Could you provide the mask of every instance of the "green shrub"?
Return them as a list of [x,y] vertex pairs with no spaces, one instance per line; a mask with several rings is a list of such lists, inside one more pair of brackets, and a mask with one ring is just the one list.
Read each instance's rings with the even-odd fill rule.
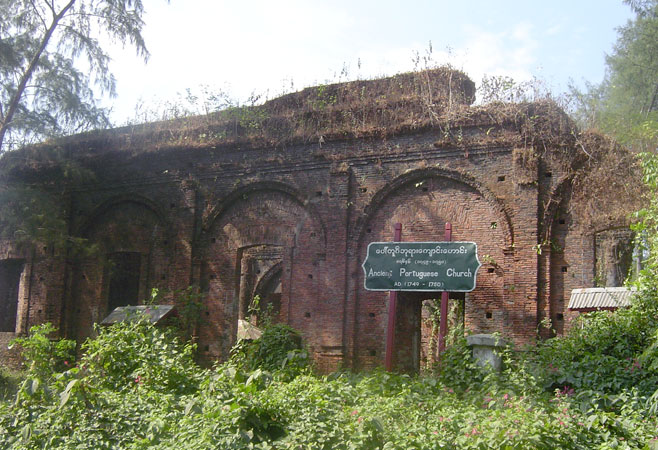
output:
[[453,344],[447,347],[441,356],[441,363],[437,368],[441,382],[453,390],[459,393],[463,393],[468,389],[477,388],[482,382],[488,370],[479,366],[472,358],[472,352],[467,344],[466,337],[455,337]]
[[560,389],[577,391],[582,389],[596,391],[606,394],[612,394],[633,388],[638,390],[641,395],[651,395],[658,387],[658,364],[653,363],[656,359],[658,352],[654,351],[658,326],[658,302],[651,292],[641,290],[634,299],[631,307],[612,312],[605,311],[590,313],[580,318],[567,335],[551,339],[539,344],[535,352],[535,371],[545,388],[549,390]]
[[41,325],[31,327],[27,337],[21,337],[13,339],[10,345],[19,347],[23,359],[27,368],[28,376],[46,379],[73,366],[75,359],[76,342],[65,339],[58,339],[51,337],[56,333],[57,329],[50,323],[46,323]]
[[503,354],[506,364],[501,374],[471,365],[470,354],[461,342],[448,351],[442,377],[393,374],[378,370],[368,373],[341,372],[322,377],[297,372],[290,377],[288,353],[299,351],[299,339],[291,336],[289,326],[270,329],[261,343],[242,344],[242,357],[235,351],[232,362],[218,365],[213,371],[204,371],[193,364],[190,349],[178,342],[172,334],[144,322],[131,322],[108,327],[84,345],[80,366],[56,375],[48,381],[49,396],[33,388],[28,401],[0,402],[0,448],[11,450],[130,449],[180,450],[221,448],[242,449],[447,449],[524,449],[655,448],[657,420],[643,397],[632,391],[610,394],[581,391],[573,395],[543,393],[532,376],[525,371],[525,362],[514,359],[509,351]]
[[151,290],[150,298],[144,302],[148,305],[157,305],[168,301],[164,298],[166,294],[170,294],[174,300],[176,315],[168,319],[167,323],[172,326],[180,339],[184,342],[189,342],[193,341],[196,330],[201,322],[202,314],[205,309],[203,302],[204,294],[198,291],[198,288],[194,286],[188,286],[187,288],[172,291],[155,288]]
[[241,340],[232,350],[230,361],[238,367],[248,372],[260,369],[275,372],[280,376],[290,379],[303,372],[309,368],[309,355],[303,347],[300,334],[291,327],[285,324],[277,324],[269,325],[265,328],[261,337],[253,341]]
[[188,393],[196,390],[198,369],[194,361],[195,345],[181,343],[175,334],[174,330],[159,328],[150,323],[145,317],[136,320],[117,323],[109,327],[98,328],[98,336],[85,342],[82,346],[83,356],[80,361],[80,369],[87,380],[94,385],[102,388],[120,391],[136,385],[142,385],[157,391],[179,393]]

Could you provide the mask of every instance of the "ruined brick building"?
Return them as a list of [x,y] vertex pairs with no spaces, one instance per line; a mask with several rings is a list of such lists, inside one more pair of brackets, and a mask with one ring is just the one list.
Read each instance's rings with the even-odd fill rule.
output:
[[[453,295],[454,322],[462,322],[467,330],[479,333],[499,332],[520,346],[534,341],[541,320],[550,319],[553,330],[544,329],[544,335],[563,332],[572,317],[565,307],[571,289],[596,285],[601,236],[624,240],[629,195],[621,184],[614,197],[604,191],[614,180],[597,185],[591,175],[604,170],[612,153],[620,180],[634,170],[626,154],[599,135],[578,133],[563,112],[550,102],[473,106],[474,84],[461,72],[443,68],[384,79],[314,87],[249,108],[236,108],[205,116],[80,135],[5,155],[9,182],[47,192],[56,200],[68,235],[87,243],[89,253],[74,252],[69,245],[23,243],[16,233],[4,233],[0,246],[0,318],[4,340],[46,320],[56,324],[64,336],[83,340],[115,306],[141,303],[155,286],[168,292],[196,285],[204,294],[204,306],[197,328],[200,357],[207,360],[225,359],[236,339],[237,319],[245,317],[251,300],[258,294],[263,309],[302,332],[318,366],[326,371],[339,366],[367,368],[383,364],[388,294],[364,290],[362,264],[368,242],[393,240],[394,223],[401,222],[403,241],[443,240],[444,223],[453,223],[453,240],[476,241],[481,263],[475,291]],[[427,319],[435,293],[404,293],[398,300],[397,367],[414,370],[428,358],[433,339]],[[83,178],[68,178],[64,169],[74,167],[91,175]]]

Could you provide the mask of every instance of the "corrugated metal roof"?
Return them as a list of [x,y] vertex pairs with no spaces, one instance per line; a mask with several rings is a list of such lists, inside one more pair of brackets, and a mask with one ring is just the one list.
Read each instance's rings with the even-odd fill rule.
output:
[[133,320],[143,315],[152,323],[156,324],[158,323],[170,315],[174,309],[174,305],[128,305],[130,306],[117,307],[100,323],[103,325],[110,325],[118,322],[122,322],[128,320]]
[[604,288],[592,288],[576,289],[572,290],[571,296],[569,302],[568,308],[572,310],[582,310],[616,308],[629,306],[631,297],[636,291],[635,287],[631,289],[624,287],[608,287]]

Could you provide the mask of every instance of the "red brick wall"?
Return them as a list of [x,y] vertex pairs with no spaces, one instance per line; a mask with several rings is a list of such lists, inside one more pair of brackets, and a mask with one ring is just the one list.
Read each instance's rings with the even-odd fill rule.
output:
[[[470,333],[499,333],[521,346],[534,341],[539,320],[550,316],[558,333],[569,318],[564,306],[571,288],[591,286],[594,265],[591,237],[581,235],[570,216],[560,213],[565,222],[544,222],[544,212],[555,195],[559,171],[527,149],[508,144],[466,148],[435,145],[443,134],[437,129],[382,139],[349,140],[278,148],[181,149],[162,155],[150,153],[135,156],[117,153],[95,181],[70,192],[70,230],[97,245],[98,251],[85,259],[38,248],[25,254],[27,276],[19,312],[21,324],[53,320],[61,325],[66,335],[82,339],[91,333],[93,323],[102,320],[107,308],[107,254],[118,250],[142,253],[141,293],[146,298],[152,286],[173,291],[195,283],[207,294],[198,332],[200,356],[207,360],[226,359],[235,340],[237,323],[260,277],[277,263],[281,268],[281,305],[279,318],[302,332],[320,370],[332,370],[342,365],[367,368],[383,364],[384,357],[388,294],[364,291],[362,265],[368,242],[393,240],[393,223],[401,222],[403,241],[442,241],[445,221],[453,224],[453,240],[476,241],[481,263],[475,291],[465,294],[464,325]],[[416,295],[400,302],[396,359],[400,367],[413,369],[420,359],[421,296]],[[557,253],[544,241],[548,235],[562,251]],[[486,132],[475,126],[463,132],[472,135]],[[10,257],[9,243],[0,257]]]

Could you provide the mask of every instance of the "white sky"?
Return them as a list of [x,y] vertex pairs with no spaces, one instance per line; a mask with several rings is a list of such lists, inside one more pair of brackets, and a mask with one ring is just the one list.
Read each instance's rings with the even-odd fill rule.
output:
[[619,0],[500,0],[496,1],[474,0],[408,0],[404,2],[389,0],[232,0],[154,0],[144,0],[146,11],[144,35],[152,57],[145,66],[130,48],[114,50],[111,69],[117,78],[118,97],[105,104],[113,108],[113,119],[118,126],[133,117],[136,103],[155,104],[175,97],[189,88],[196,92],[203,85],[213,91],[224,90],[243,102],[252,92],[271,97],[316,84],[390,75],[415,69],[414,54],[427,55],[431,41],[433,63],[448,63],[464,71],[477,83],[486,75],[508,75],[521,82],[538,76],[556,93],[565,91],[568,80],[598,82],[603,78],[605,54],[610,52],[616,39],[616,29],[631,17],[630,9]]

